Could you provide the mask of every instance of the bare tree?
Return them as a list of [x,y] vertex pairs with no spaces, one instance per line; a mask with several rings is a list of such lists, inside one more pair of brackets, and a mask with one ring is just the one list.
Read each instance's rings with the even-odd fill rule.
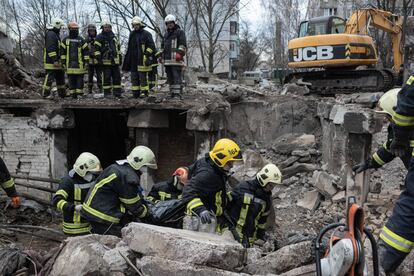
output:
[[240,39],[240,56],[238,64],[238,67],[241,72],[253,70],[257,65],[262,54],[264,50],[263,44],[262,44],[260,39],[261,35],[260,33],[253,33],[250,27],[246,22],[242,22],[241,26]]

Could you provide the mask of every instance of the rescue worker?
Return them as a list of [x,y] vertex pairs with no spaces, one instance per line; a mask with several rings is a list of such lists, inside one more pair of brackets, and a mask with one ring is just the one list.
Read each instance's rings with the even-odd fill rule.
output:
[[158,62],[159,54],[157,57],[157,53],[159,52],[157,52],[153,54],[153,63],[151,66],[151,70],[148,74],[148,76],[149,86],[150,90],[155,91],[158,85]]
[[85,200],[87,194],[102,169],[99,159],[91,153],[87,152],[82,152],[74,163],[73,168],[59,183],[59,187],[52,199],[53,206],[55,207],[63,212],[63,232],[67,235],[82,235],[89,234],[91,229],[90,223],[79,215],[82,208],[82,205]]
[[265,231],[267,218],[270,212],[272,191],[276,184],[281,184],[282,175],[277,166],[273,164],[267,164],[257,173],[256,178],[249,181],[242,182],[235,187],[228,195],[229,201],[227,209],[232,224],[237,232],[237,238],[242,245],[246,248],[252,246],[256,239],[266,241]]
[[161,61],[164,64],[170,89],[170,93],[171,97],[181,97],[182,89],[182,71],[184,64],[184,57],[186,53],[187,46],[186,37],[184,32],[176,22],[175,15],[170,14],[165,17],[165,22],[167,29],[165,34],[161,43],[162,55]]
[[131,72],[132,93],[134,98],[138,98],[141,96],[148,97],[150,87],[148,81],[148,73],[152,71],[152,65],[154,60],[155,46],[151,33],[145,30],[146,25],[142,21],[141,17],[135,16],[132,20],[132,24],[133,30],[129,37],[128,46],[123,65],[122,70]]
[[[405,180],[405,190],[403,190],[396,202],[391,216],[382,230],[378,247],[379,255],[381,266],[385,273],[391,273],[395,271],[412,249],[414,245],[414,173],[413,158],[411,161]],[[397,104],[394,112],[392,116],[392,125],[394,136],[390,146],[390,151],[396,156],[403,157],[410,147],[410,141],[414,128],[414,76],[410,76],[405,85],[400,91],[397,96]]]
[[[393,132],[392,124],[389,124],[387,131],[388,131],[387,141],[376,151],[373,155],[363,162],[353,167],[353,171],[356,173],[360,173],[368,169],[376,169],[381,167],[385,164],[391,162],[395,158],[394,154],[390,152],[390,147],[394,135]],[[394,113],[394,109],[397,104],[397,95],[401,88],[397,88],[389,91],[384,94],[379,100],[379,107],[382,111],[377,111],[378,113],[382,113],[386,114],[388,120],[392,123],[392,117]],[[400,157],[406,169],[408,169],[411,157],[412,147],[409,147],[402,157]]]
[[83,91],[84,85],[84,75],[86,72],[86,68],[88,61],[89,63],[88,46],[86,40],[79,36],[79,24],[75,22],[71,22],[68,25],[69,35],[61,41],[61,56],[62,62],[67,74],[68,78],[69,88],[69,92],[73,99],[79,98],[84,95]]
[[121,86],[121,82],[120,65],[122,61],[121,48],[120,44],[118,39],[112,31],[112,24],[108,21],[103,21],[101,28],[103,30],[97,37],[95,41],[95,56],[98,60],[98,64],[101,65],[103,80],[103,87],[104,97],[111,98],[111,94],[112,92],[114,97],[120,98],[122,93]]
[[174,199],[180,199],[182,196],[182,191],[188,180],[188,168],[181,167],[177,169],[167,181],[160,182],[155,184],[146,198],[146,199],[155,203],[159,201],[162,201]]
[[98,61],[95,55],[95,42],[97,34],[97,30],[95,25],[93,24],[89,24],[88,27],[87,32],[88,36],[86,40],[88,47],[89,62],[88,65],[88,93],[91,94],[93,90],[93,78],[95,74],[97,81],[97,85],[99,89],[99,93],[102,93],[102,74],[101,69],[98,63]]
[[44,60],[44,68],[46,72],[45,79],[43,85],[43,92],[42,90],[43,97],[47,98],[51,97],[51,89],[54,80],[56,84],[59,97],[63,98],[66,94],[65,89],[65,84],[64,71],[61,62],[60,44],[61,44],[60,34],[60,30],[64,23],[61,18],[53,18],[51,24],[51,28],[46,30],[45,39],[45,44],[43,62]]
[[[188,184],[184,186],[183,193],[183,201],[187,203],[186,212],[187,217],[195,215],[199,217],[202,224],[210,224],[216,216],[218,225],[222,224],[223,220],[222,216],[227,204],[226,188],[226,184],[230,170],[233,166],[234,161],[242,161],[242,156],[239,146],[232,140],[225,138],[217,141],[212,150],[204,157],[198,160],[189,167],[190,177]],[[192,230],[200,230],[198,229],[189,229]]]
[[157,169],[157,167],[154,153],[148,148],[144,146],[137,146],[131,152],[125,160],[121,160],[108,167],[102,172],[89,192],[83,206],[81,213],[82,217],[86,218],[91,223],[92,229],[92,233],[101,234],[106,234],[120,236],[122,227],[128,222],[129,215],[133,216],[133,220],[137,218],[142,219],[148,215],[147,208],[143,201],[142,195],[140,192],[140,168],[147,167],[153,169]]
[[18,195],[16,190],[14,181],[11,177],[6,165],[3,160],[4,159],[0,158],[0,186],[6,193],[9,198],[10,196],[12,207],[16,208],[20,207],[21,199]]

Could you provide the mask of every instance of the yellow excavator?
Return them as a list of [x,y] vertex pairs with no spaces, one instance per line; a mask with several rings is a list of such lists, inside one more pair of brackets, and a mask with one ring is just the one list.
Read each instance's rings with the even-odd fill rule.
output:
[[[318,17],[301,22],[297,38],[288,42],[288,67],[300,70],[285,77],[285,83],[301,82],[307,84],[311,91],[322,94],[387,91],[395,85],[397,77],[403,63],[402,34],[402,27],[403,17],[390,12],[372,8],[364,8],[355,11],[347,21],[341,17],[333,16]],[[393,69],[380,69],[374,68],[378,61],[375,44],[369,33],[370,25],[392,35]]]

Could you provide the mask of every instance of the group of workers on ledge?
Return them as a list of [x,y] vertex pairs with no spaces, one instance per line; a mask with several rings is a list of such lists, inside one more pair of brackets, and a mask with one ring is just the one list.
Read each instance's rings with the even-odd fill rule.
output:
[[[179,167],[168,180],[155,184],[150,191],[144,191],[140,184],[140,177],[143,171],[150,169],[157,170],[157,163],[154,154],[151,149],[145,146],[136,146],[124,160],[118,160],[103,170],[97,156],[84,151],[77,159],[71,171],[61,180],[59,187],[52,200],[55,207],[63,212],[63,232],[68,235],[99,234],[107,234],[120,236],[122,227],[132,221],[150,222],[151,212],[149,205],[162,201],[177,199],[185,205],[183,216],[197,219],[199,225],[215,223],[215,233],[222,233],[231,228],[234,237],[246,247],[250,246],[258,239],[265,241],[269,237],[265,234],[267,218],[271,207],[271,191],[277,184],[281,184],[282,176],[276,165],[268,164],[259,171],[254,179],[239,183],[233,190],[227,191],[227,180],[234,163],[242,160],[241,150],[235,142],[226,138],[217,141],[212,150],[203,157],[186,167]],[[190,229],[183,227],[190,230],[199,231],[198,227]]]
[[[71,22],[67,25],[69,32],[68,36],[61,40],[60,31],[64,24],[60,18],[54,18],[46,32],[44,54],[43,58],[46,75],[44,80],[42,93],[44,98],[53,98],[52,91],[52,83],[56,82],[58,97],[63,98],[69,96],[81,99],[84,95],[84,74],[88,73],[88,93],[92,93],[94,76],[96,76],[98,88],[105,98],[120,98],[122,94],[121,77],[121,64],[123,71],[130,72],[132,97],[135,98],[146,97],[157,87],[158,63],[164,64],[170,90],[170,97],[181,97],[183,87],[182,80],[182,72],[187,46],[185,33],[176,22],[175,16],[170,14],[165,17],[166,31],[161,40],[161,50],[157,51],[151,32],[145,31],[146,25],[139,16],[133,17],[131,22],[132,28],[129,38],[125,58],[122,59],[120,40],[113,32],[111,22],[107,21],[101,22],[101,33],[97,34],[96,25],[90,23],[87,27],[87,39],[81,37],[79,33],[80,25],[76,22]],[[69,94],[66,92],[65,73],[68,79]]]

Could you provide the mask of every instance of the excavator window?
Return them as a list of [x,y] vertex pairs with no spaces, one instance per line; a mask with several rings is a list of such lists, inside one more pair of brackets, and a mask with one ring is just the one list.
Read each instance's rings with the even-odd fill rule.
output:
[[304,21],[300,23],[299,32],[299,37],[304,37],[308,35],[308,25],[309,21]]
[[334,17],[333,19],[332,17],[331,28],[331,34],[337,34],[344,33],[346,23],[344,19],[338,17]]
[[346,22],[343,18],[338,17],[334,16],[325,16],[323,17],[319,17],[310,19],[309,21],[305,21],[301,22],[299,29],[298,37],[312,36],[317,35],[331,34],[335,34],[344,33]]

